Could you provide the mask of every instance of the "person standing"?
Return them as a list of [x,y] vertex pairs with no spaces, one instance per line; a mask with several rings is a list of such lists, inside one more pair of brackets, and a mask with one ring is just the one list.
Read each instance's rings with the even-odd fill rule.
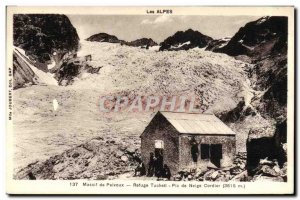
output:
[[170,180],[171,176],[170,168],[165,164],[164,163],[163,170],[162,177],[167,179]]
[[198,143],[196,142],[195,138],[192,138],[191,145],[191,155],[193,162],[193,167],[196,168],[197,166],[197,164],[199,153]]
[[148,166],[148,172],[147,176],[152,177],[154,173],[155,169],[155,164],[156,158],[154,157],[154,153],[152,152],[150,152],[150,156]]
[[162,153],[161,151],[157,151],[157,156],[155,164],[155,176],[159,178],[162,176],[163,166],[163,158]]
[[134,176],[140,175],[138,176],[144,176],[146,173],[145,166],[141,160],[140,160],[138,165],[136,169],[135,168],[135,172]]

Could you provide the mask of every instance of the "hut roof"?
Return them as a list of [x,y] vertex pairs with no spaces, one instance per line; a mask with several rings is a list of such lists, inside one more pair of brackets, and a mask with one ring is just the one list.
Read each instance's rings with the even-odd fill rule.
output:
[[172,112],[160,112],[176,129],[179,133],[186,134],[206,134],[227,135],[235,135],[235,132],[234,132],[225,124],[218,118],[213,114],[188,113]]

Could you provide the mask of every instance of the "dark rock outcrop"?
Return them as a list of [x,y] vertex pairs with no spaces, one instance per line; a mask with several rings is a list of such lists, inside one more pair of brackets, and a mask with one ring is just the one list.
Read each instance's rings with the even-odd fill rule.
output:
[[76,30],[71,23],[68,17],[64,15],[54,14],[15,14],[13,22],[13,40],[14,45],[23,49],[30,58],[32,60],[39,64],[35,66],[45,71],[45,65],[50,61],[52,57],[62,57],[65,53],[73,51],[77,51],[79,46],[79,38],[77,34]]
[[[30,63],[34,67],[45,72],[55,73],[59,69],[63,59],[75,53],[79,47],[79,38],[76,31],[67,16],[56,14],[15,14],[13,20],[13,45],[25,51],[25,55],[18,53],[14,52],[13,63],[14,89],[19,88],[29,84],[39,84],[38,78],[34,73],[32,69],[28,66],[26,62]],[[47,68],[50,63],[56,66],[50,70]]]
[[89,62],[78,58],[70,58],[72,59],[68,59],[64,60],[58,71],[56,72],[55,77],[58,81],[58,84],[64,86],[72,84],[74,82],[74,78],[79,76],[83,73],[85,72],[93,74],[99,72],[101,67],[93,67],[89,65]]
[[208,45],[205,50],[212,51],[214,52],[223,47],[227,45],[230,40],[230,38],[221,38],[223,39],[218,39],[210,41]]
[[287,130],[286,121],[277,124],[275,131],[271,128],[267,127],[258,129],[254,129],[250,130],[249,135],[247,141],[247,168],[249,175],[255,174],[260,163],[262,158],[269,161],[269,162],[275,160],[278,166],[282,167],[287,160],[286,155],[286,146],[285,148],[286,140],[286,134]]
[[141,47],[146,48],[146,49],[150,47],[155,46],[158,44],[150,38],[143,38],[135,40],[134,41],[122,43],[129,46],[137,47]]
[[116,36],[105,33],[97,33],[99,34],[95,34],[86,39],[87,41],[96,42],[104,42],[115,43],[119,43],[123,40],[119,40]]
[[263,129],[255,130],[250,130],[246,145],[247,151],[247,168],[249,176],[254,174],[254,169],[258,166],[260,159],[268,158],[273,159],[277,158],[276,157],[274,140],[272,136],[272,130],[268,130],[267,128]]
[[271,117],[277,119],[282,118],[286,118],[287,93],[287,57],[286,53],[282,55],[275,55],[277,54],[272,55],[268,58],[258,61],[254,73],[256,77],[255,80],[256,80],[255,89],[266,90],[266,91],[262,97],[260,102],[257,107],[257,108],[264,117]]
[[255,116],[256,114],[255,110],[254,110],[250,107],[246,107],[244,101],[240,101],[235,108],[227,112],[221,113],[220,112],[219,117],[223,122],[228,123],[233,123],[239,121],[241,121],[245,119],[245,117],[250,115]]
[[197,31],[191,30],[193,29],[189,29],[185,31],[179,31],[174,34],[174,35],[169,37],[163,41],[160,45],[161,46],[159,50],[161,51],[168,50],[186,50],[197,47],[202,48],[208,45],[209,42],[212,41],[212,38],[201,33]]
[[280,122],[277,123],[275,133],[273,139],[274,137],[274,141],[276,149],[277,159],[280,166],[282,166],[287,160],[287,154],[286,150],[287,146],[287,120],[285,119],[284,121]]
[[118,39],[116,36],[105,33],[97,33],[99,34],[95,34],[86,39],[87,41],[96,42],[102,42],[115,43],[119,43],[122,45],[124,45],[136,47],[149,48],[149,47],[157,45],[157,43],[150,38],[143,38],[128,42],[127,41]]

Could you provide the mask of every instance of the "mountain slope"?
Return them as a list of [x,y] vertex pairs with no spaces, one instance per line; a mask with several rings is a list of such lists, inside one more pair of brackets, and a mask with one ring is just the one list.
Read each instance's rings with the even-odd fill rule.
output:
[[[245,116],[247,112],[261,115],[264,119],[272,121],[275,125],[266,125],[263,127],[251,127],[247,141],[248,165],[249,173],[252,173],[251,170],[256,168],[259,160],[264,158],[275,159],[282,165],[286,160],[286,151],[284,148],[286,142],[285,138],[287,133],[286,126],[282,125],[286,123],[287,115],[287,29],[287,17],[273,16],[275,17],[264,17],[252,22],[248,23],[238,31],[226,45],[220,48],[211,49],[212,51],[225,53],[229,55],[234,56],[238,59],[244,60],[253,64],[248,69],[248,77],[251,82],[251,86],[256,92],[249,105],[243,105],[234,109],[226,115],[231,116],[238,116],[232,119],[236,124],[233,126],[240,127],[241,132],[250,123],[246,120],[250,117]],[[235,113],[238,115],[231,115]],[[266,148],[259,148],[261,146]]]
[[287,88],[287,17],[264,17],[248,23],[237,32],[227,44],[221,48],[213,49],[213,51],[225,53],[229,55],[234,56],[239,59],[248,61],[255,65],[249,68],[248,74],[251,81],[252,87],[256,90],[262,91],[262,94],[252,103],[260,112],[264,117],[275,118],[286,118]]
[[251,57],[258,58],[269,55],[276,52],[281,53],[286,51],[287,39],[287,17],[278,17],[264,17],[252,22],[247,23],[244,27],[240,28],[238,32],[234,35],[227,45],[215,51],[218,52],[222,52],[232,56],[242,55],[246,55]]

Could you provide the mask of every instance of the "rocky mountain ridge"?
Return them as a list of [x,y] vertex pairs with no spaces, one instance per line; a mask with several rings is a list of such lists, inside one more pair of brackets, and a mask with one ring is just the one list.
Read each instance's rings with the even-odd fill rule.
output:
[[119,43],[122,45],[126,45],[128,46],[148,48],[157,45],[157,43],[150,38],[143,38],[137,39],[133,41],[127,41],[118,39],[116,36],[105,33],[97,33],[99,34],[95,34],[86,39],[86,41],[97,42],[102,42],[115,43]]
[[191,29],[189,29],[185,31],[180,31],[176,32],[173,36],[171,36],[166,39],[161,43],[160,44],[160,51],[169,50],[186,50],[197,47],[202,48],[208,45],[212,40],[212,38],[208,36],[204,35],[198,31],[195,31]]

